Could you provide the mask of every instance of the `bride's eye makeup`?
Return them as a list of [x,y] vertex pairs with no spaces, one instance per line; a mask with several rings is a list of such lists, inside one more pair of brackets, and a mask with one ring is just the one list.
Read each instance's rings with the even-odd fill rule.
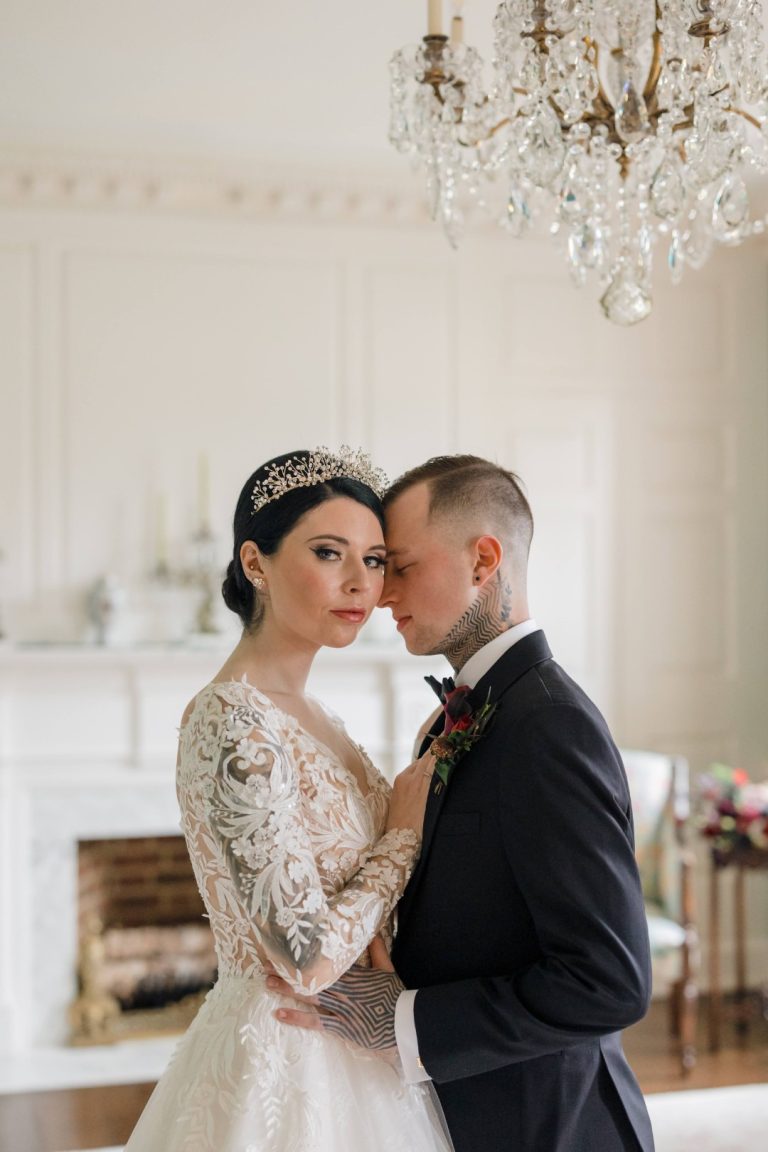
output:
[[[319,559],[324,561],[341,559],[341,553],[338,549],[327,546],[318,546],[311,549]],[[366,566],[373,570],[384,570],[386,563],[384,557],[374,554],[369,554],[363,559]]]
[[312,550],[319,559],[324,560],[341,558],[341,554],[337,549],[326,546],[313,547]]

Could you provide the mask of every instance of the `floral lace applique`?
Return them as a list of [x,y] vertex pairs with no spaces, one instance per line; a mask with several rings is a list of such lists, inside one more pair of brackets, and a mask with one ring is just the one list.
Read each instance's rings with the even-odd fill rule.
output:
[[412,831],[384,832],[390,788],[365,757],[365,790],[336,756],[248,683],[211,684],[199,694],[180,731],[177,783],[183,830],[215,938],[220,974],[152,1095],[125,1152],[360,1152],[449,1152],[439,1122],[419,1086],[405,1086],[392,1066],[323,1033],[285,1027],[274,1016],[280,998],[265,987],[264,964],[271,961],[300,993],[325,986],[359,958],[377,930],[387,933],[390,911],[408,880],[420,843]]
[[267,959],[298,993],[315,992],[331,984],[358,958],[388,918],[411,873],[421,843],[409,829],[384,831],[390,789],[361,751],[369,789],[365,796],[340,760],[246,681],[211,685],[201,693],[181,733],[178,784],[183,829],[217,943],[221,972],[246,974],[262,970]]

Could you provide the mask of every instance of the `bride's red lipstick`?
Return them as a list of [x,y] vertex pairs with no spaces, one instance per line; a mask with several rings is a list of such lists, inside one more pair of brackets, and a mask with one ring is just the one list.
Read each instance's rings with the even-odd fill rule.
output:
[[331,610],[333,615],[350,622],[359,623],[365,619],[365,612],[362,610]]

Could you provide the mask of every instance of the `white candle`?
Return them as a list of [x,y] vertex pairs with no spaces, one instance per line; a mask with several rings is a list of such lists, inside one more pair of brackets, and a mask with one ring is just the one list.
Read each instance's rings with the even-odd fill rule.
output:
[[442,35],[442,0],[428,0],[428,35]]
[[199,526],[202,531],[210,526],[210,474],[208,457],[205,453],[201,453],[198,462],[198,512]]
[[463,21],[462,17],[454,15],[451,22],[451,28],[450,41],[452,45],[459,45],[463,43]]

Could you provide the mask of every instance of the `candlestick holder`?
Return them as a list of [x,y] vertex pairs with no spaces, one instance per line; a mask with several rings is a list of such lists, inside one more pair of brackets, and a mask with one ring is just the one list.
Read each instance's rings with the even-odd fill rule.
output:
[[152,582],[157,584],[166,585],[170,584],[172,579],[172,572],[167,562],[161,559],[157,561],[149,573],[149,577]]
[[193,550],[193,566],[189,577],[202,590],[202,596],[196,617],[196,631],[204,635],[215,635],[220,633],[221,629],[218,624],[216,610],[220,577],[219,565],[217,559],[216,538],[207,523],[202,523],[199,529],[192,538]]
[[106,646],[115,643],[120,614],[125,603],[125,590],[114,576],[108,573],[99,577],[90,588],[87,595],[87,611],[96,644]]

